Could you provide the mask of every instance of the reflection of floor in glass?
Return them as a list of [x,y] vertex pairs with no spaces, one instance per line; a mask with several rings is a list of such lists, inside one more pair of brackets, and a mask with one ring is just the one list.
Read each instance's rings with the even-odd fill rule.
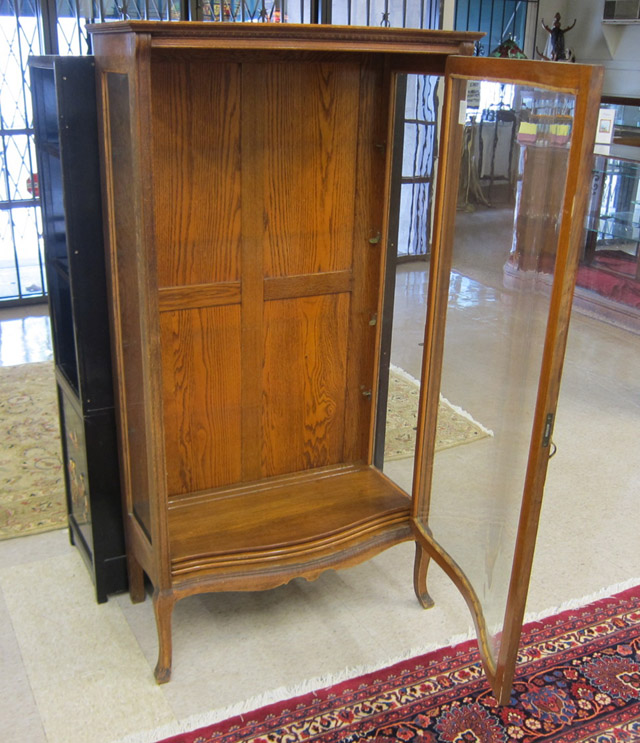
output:
[[[12,299],[20,296],[21,291],[23,296],[42,295],[43,282],[43,270],[37,260],[26,259],[18,253],[18,261],[20,269],[20,284],[18,288],[18,278],[14,261],[0,260],[0,299]],[[8,246],[3,245],[3,250]]]
[[0,365],[4,366],[49,360],[53,358],[50,330],[50,322],[46,303],[22,308],[0,310]]
[[[509,210],[490,210],[480,215],[485,234],[493,237],[480,252],[473,232],[462,224],[467,240],[458,245],[455,301],[450,300],[448,330],[454,337],[445,359],[444,394],[494,431],[495,437],[437,454],[430,524],[437,539],[453,553],[480,593],[491,589],[496,610],[488,621],[501,615],[519,510],[530,429],[530,400],[534,398],[540,359],[538,352],[527,357],[529,333],[521,328],[545,316],[548,297],[543,292],[534,297],[529,312],[522,313],[523,326],[510,327],[513,296],[501,282],[510,231]],[[640,517],[640,507],[632,492],[640,483],[640,476],[631,463],[637,459],[633,443],[640,418],[640,381],[631,370],[640,368],[640,337],[574,312],[572,320],[554,437],[559,452],[549,466],[531,595],[534,605],[547,592],[564,586],[570,595],[587,579],[581,570],[616,573],[604,563],[611,558],[623,577],[640,573],[640,552],[627,541],[633,530],[617,509],[622,502]],[[429,264],[417,263],[398,267],[392,361],[419,377]],[[385,464],[385,472],[407,489],[411,487],[412,459]],[[495,375],[496,360],[513,355],[518,374]],[[510,452],[500,461],[493,454],[506,439]],[[612,542],[620,532],[623,546],[611,545],[611,556],[603,530]],[[524,425],[518,426],[524,411],[529,411]],[[538,323],[537,334],[545,329]]]
[[16,273],[15,267],[13,264],[9,267],[0,267],[0,300],[18,298],[21,290],[23,296],[38,295],[42,295],[43,291],[43,283],[40,266],[23,264],[20,265],[20,288],[18,285],[18,279]]

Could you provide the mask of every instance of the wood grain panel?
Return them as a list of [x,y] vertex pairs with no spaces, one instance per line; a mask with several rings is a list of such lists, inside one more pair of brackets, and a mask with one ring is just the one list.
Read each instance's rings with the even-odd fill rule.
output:
[[240,305],[163,313],[160,317],[162,342],[164,417],[168,494],[173,495],[217,487],[239,480],[241,470],[241,410]]
[[263,201],[256,201],[255,206],[262,220],[264,260],[264,275],[268,277],[297,275],[349,269],[351,262],[351,252],[356,161],[355,157],[358,129],[359,66],[355,64],[301,63],[294,65],[243,65],[251,71],[251,88],[243,91],[243,106],[250,106],[261,113],[252,132],[260,158],[254,165],[263,183]]
[[221,282],[216,284],[211,284],[160,288],[159,293],[159,308],[161,312],[185,309],[190,309],[233,304],[241,302],[241,282]]
[[240,67],[233,64],[208,65],[205,61],[183,62],[157,62],[152,65],[154,202],[159,286],[173,286],[238,280],[240,256]]
[[232,567],[236,563],[285,561],[289,554],[299,560],[313,558],[316,553],[333,549],[343,541],[354,544],[370,536],[370,532],[398,522],[408,523],[410,499],[400,488],[375,469],[353,467],[324,472],[305,473],[294,477],[275,478],[250,489],[232,488],[171,504],[170,516],[171,553],[174,571],[189,571],[206,565]]
[[350,271],[341,271],[318,274],[309,274],[305,275],[266,279],[264,283],[264,300],[270,300],[348,292],[352,290],[353,279]]
[[128,75],[110,72],[103,75],[101,81],[106,128],[110,135],[104,155],[104,164],[109,185],[106,195],[105,215],[108,220],[109,232],[107,258],[111,279],[111,328],[115,352],[115,378],[119,412],[119,443],[122,453],[122,472],[127,512],[135,514],[148,538],[152,539],[151,500],[155,493],[150,481],[149,453],[151,448],[145,413],[147,390],[145,369],[144,302],[146,284],[139,276],[147,266],[147,262],[139,257],[145,248],[139,242],[139,232],[136,224],[138,196],[135,179],[135,153],[131,138],[130,85]]
[[343,447],[349,294],[337,294],[327,296],[273,301],[265,304],[264,321],[264,362],[262,382],[263,397],[262,414],[262,476],[270,476],[342,462]]
[[[380,65],[363,66],[360,87],[360,108],[355,209],[353,270],[354,280],[348,343],[350,349],[359,349],[350,355],[347,381],[348,395],[346,406],[345,437],[345,461],[371,461],[372,451],[376,377],[376,367],[379,357],[379,336],[380,324],[370,326],[370,319],[377,313],[379,319],[382,315],[382,308],[379,300],[385,257],[388,248],[386,239],[387,225],[388,196],[385,192],[385,170],[391,142],[386,148],[378,146],[386,141],[389,116],[389,81]],[[370,244],[368,236],[377,233],[382,236],[378,243]],[[364,397],[361,393],[362,385],[373,393],[371,397]]]
[[258,101],[264,91],[256,90],[253,74],[262,68],[257,65],[245,63],[242,67],[242,241],[242,377],[243,381],[242,400],[243,419],[242,424],[242,476],[245,481],[258,480],[261,475],[262,442],[261,417],[263,346],[263,313],[264,291],[262,236],[264,228],[265,183],[260,167],[263,156],[262,148],[265,144],[254,135],[262,127],[263,107]]

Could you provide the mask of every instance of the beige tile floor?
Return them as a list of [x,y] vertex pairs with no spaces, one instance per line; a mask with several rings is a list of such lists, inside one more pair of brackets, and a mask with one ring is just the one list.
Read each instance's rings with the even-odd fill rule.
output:
[[[366,563],[346,571],[326,573],[315,582],[296,581],[270,592],[217,594],[189,598],[178,603],[174,613],[174,661],[172,682],[156,687],[152,674],[157,646],[151,601],[133,606],[125,595],[111,597],[107,604],[97,606],[86,570],[64,531],[0,542],[0,739],[56,743],[105,743],[124,739],[154,741],[177,730],[285,695],[293,688],[304,689],[437,646],[445,645],[470,633],[471,623],[465,604],[443,573],[434,566],[428,582],[437,606],[425,613],[417,606],[412,589],[413,547],[402,544]],[[544,614],[616,586],[640,583],[640,474],[638,448],[640,413],[640,337],[578,314],[573,318],[555,434],[559,454],[551,461],[527,609],[529,615]],[[419,377],[426,276],[425,263],[401,267],[398,274],[393,362]],[[5,365],[50,358],[45,315],[27,319],[0,313],[0,359]],[[391,464],[387,471],[406,485],[410,477],[410,460]],[[459,450],[480,447],[482,441]]]

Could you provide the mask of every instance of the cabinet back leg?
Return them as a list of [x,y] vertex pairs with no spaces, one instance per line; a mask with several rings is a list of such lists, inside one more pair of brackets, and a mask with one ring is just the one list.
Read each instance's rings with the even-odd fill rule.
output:
[[171,590],[161,590],[155,589],[153,596],[153,603],[158,636],[158,659],[154,674],[158,684],[167,683],[170,679],[171,675],[172,653],[172,639],[171,635],[172,613],[175,602],[175,596]]
[[414,567],[414,590],[419,601],[423,608],[430,608],[434,605],[434,601],[430,596],[427,589],[427,573],[430,560],[431,559],[427,552],[416,542],[416,549]]
[[145,600],[144,574],[143,569],[133,555],[131,550],[127,550],[127,568],[129,592],[132,603],[139,603]]

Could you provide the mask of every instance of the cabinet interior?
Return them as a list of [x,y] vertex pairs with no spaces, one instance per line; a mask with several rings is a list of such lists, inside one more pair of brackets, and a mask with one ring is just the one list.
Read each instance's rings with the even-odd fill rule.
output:
[[[148,163],[151,174],[153,252],[117,250],[118,298],[129,455],[136,463],[148,455],[150,433],[144,425],[147,367],[141,348],[153,343],[161,373],[161,436],[172,574],[181,579],[262,564],[285,554],[284,564],[330,556],[339,543],[342,556],[352,548],[367,552],[409,537],[410,497],[372,464],[376,406],[385,229],[393,79],[381,58],[353,54],[289,53],[284,62],[279,52],[221,54],[218,50],[185,51],[152,48],[149,69]],[[123,134],[131,126],[129,77],[116,71],[105,73],[110,129],[116,243],[124,245],[132,241],[136,207],[131,168],[137,154]],[[129,467],[135,517],[148,539],[152,536],[147,467]],[[144,339],[145,317],[152,334]]]

